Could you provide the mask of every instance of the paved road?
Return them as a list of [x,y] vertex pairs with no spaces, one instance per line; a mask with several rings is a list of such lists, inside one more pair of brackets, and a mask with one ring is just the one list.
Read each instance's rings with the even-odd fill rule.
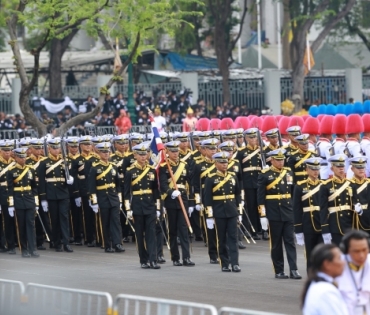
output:
[[[299,298],[304,280],[275,280],[269,256],[268,242],[258,240],[256,245],[250,244],[247,249],[240,251],[240,265],[242,269],[242,273],[222,273],[217,265],[210,265],[205,248],[201,242],[193,243],[193,250],[192,259],[197,264],[194,268],[184,267],[174,267],[169,260],[169,252],[165,248],[167,263],[163,265],[161,270],[143,270],[139,268],[139,262],[134,243],[125,244],[126,252],[121,254],[105,254],[100,248],[74,247],[75,253],[58,253],[52,250],[40,251],[41,257],[37,259],[26,259],[21,257],[19,253],[16,255],[0,254],[0,278],[18,280],[27,283],[31,282],[49,285],[104,291],[110,292],[113,296],[122,293],[181,300],[212,304],[218,308],[225,306],[244,308],[288,314],[299,314]],[[302,275],[305,275],[305,262],[302,248],[298,247],[298,266]],[[289,272],[287,264],[284,271]]]

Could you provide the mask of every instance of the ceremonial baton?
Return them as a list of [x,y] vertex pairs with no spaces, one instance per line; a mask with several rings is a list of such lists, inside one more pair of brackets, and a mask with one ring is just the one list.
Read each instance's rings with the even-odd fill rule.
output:
[[121,208],[120,210],[123,214],[126,219],[126,224],[129,224],[130,226],[130,227],[135,234],[135,230],[130,221],[127,217],[127,216],[123,210]]
[[162,222],[159,220],[157,220],[157,225],[158,223],[160,227],[164,238],[166,242],[168,250],[170,250],[170,246],[165,233],[162,226]]
[[241,226],[245,229],[245,231],[252,240],[252,241],[255,245],[257,243],[255,241],[250,233],[243,224],[242,222],[239,222]]
[[47,241],[50,242],[50,239],[47,233],[44,225],[41,218],[39,213],[37,209],[36,212],[36,213],[38,217],[43,230],[46,236]]
[[250,243],[250,242],[243,231],[240,227],[239,225],[238,227],[239,231],[240,231],[247,242],[249,245]]
[[251,227],[252,230],[255,234],[255,230],[253,226],[247,213],[247,212],[244,207],[242,208],[244,213],[246,216],[248,223]]

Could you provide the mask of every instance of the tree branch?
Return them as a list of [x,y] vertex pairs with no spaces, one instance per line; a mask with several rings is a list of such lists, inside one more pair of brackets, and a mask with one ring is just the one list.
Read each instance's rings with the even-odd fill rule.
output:
[[352,8],[356,2],[356,0],[348,0],[347,4],[346,5],[343,9],[343,10],[338,13],[333,19],[326,24],[324,28],[320,33],[319,35],[312,44],[311,47],[312,52],[315,53],[320,46],[323,41],[333,28],[339,23],[341,19],[347,15]]
[[367,37],[365,33],[356,25],[352,25],[350,19],[348,15],[347,16],[346,14],[345,19],[349,32],[350,33],[354,34],[360,37],[360,38],[363,42],[369,51],[370,51],[370,42]]
[[[68,129],[81,123],[97,115],[100,111],[104,103],[106,94],[104,91],[106,91],[115,83],[115,79],[112,77],[104,87],[102,87],[98,101],[98,103],[94,110],[88,113],[84,114],[80,114],[74,117],[68,121],[64,123],[56,130],[57,134],[61,135],[65,133]],[[135,55],[140,42],[140,32],[138,32],[136,38],[135,43],[128,57],[125,61],[120,69],[113,75],[117,76],[121,76]]]

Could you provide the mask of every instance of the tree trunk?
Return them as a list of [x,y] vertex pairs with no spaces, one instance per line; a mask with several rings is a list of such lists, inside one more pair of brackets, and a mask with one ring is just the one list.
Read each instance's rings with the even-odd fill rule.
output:
[[292,100],[295,105],[295,107],[294,111],[296,112],[301,110],[302,109],[304,93],[304,81],[305,77],[304,68],[303,62],[301,65],[296,66],[292,73],[292,81],[293,87],[292,96]]
[[62,47],[62,40],[54,38],[51,43],[50,55],[49,66],[49,80],[50,84],[49,89],[50,95],[49,93],[50,98],[62,98],[62,77],[61,73],[62,69],[62,58],[63,54]]
[[290,0],[283,0],[283,24],[282,35],[283,65],[283,69],[290,69],[292,68],[290,56],[290,46],[289,39],[291,31],[290,28],[291,18],[290,20],[289,3]]

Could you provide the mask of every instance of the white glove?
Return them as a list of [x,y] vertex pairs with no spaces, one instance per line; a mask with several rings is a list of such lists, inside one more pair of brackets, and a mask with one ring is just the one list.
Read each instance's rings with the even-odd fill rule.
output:
[[260,206],[259,211],[259,212],[261,216],[266,216],[266,211],[265,206]]
[[166,213],[166,209],[167,208],[163,207],[163,212],[164,216]]
[[10,217],[14,217],[14,207],[9,207],[8,210]]
[[79,198],[75,198],[75,203],[77,207],[81,207],[81,197],[77,197]]
[[180,197],[181,192],[178,190],[174,190],[171,196],[172,199],[176,199],[179,195]]
[[263,165],[263,170],[268,169],[270,168],[268,167],[270,166],[266,165],[264,167]]
[[133,214],[131,210],[128,210],[127,213],[127,218],[128,220],[132,220],[133,218]]
[[238,221],[241,222],[242,222],[242,215],[239,215],[238,217]]
[[0,214],[1,212],[1,204],[0,206]]
[[199,211],[203,208],[202,207],[200,204],[197,204],[195,207],[196,210]]
[[91,205],[92,210],[96,213],[98,213],[98,204],[94,204],[96,205]]
[[[35,208],[36,212],[40,209],[39,208],[37,205]],[[1,210],[0,212],[1,214]]]
[[122,209],[122,203],[120,201],[120,209]]
[[331,240],[332,238],[330,233],[326,233],[322,234],[322,237],[325,244],[331,244]]
[[214,219],[212,218],[207,218],[206,220],[206,224],[208,229],[214,229]]
[[296,235],[295,233],[297,245],[302,246],[305,244],[304,241],[304,237],[303,233],[297,233]]
[[263,230],[267,231],[268,229],[268,219],[266,217],[262,217],[261,219],[260,217],[260,221],[262,229]]
[[192,212],[193,214],[194,208],[195,207],[189,207],[188,209],[189,217],[191,217]]
[[160,216],[160,211],[156,211],[157,218],[161,217]]
[[355,204],[355,208],[354,206],[356,212],[357,212],[358,215],[362,215],[363,211],[362,207],[360,203]]
[[68,185],[72,185],[74,181],[74,178],[71,176],[69,176],[68,180],[67,178],[67,183]]
[[43,208],[44,212],[48,212],[48,201],[47,200],[43,200],[42,202],[41,200],[41,204]]
[[245,203],[243,199],[241,202],[242,207],[244,207]]

